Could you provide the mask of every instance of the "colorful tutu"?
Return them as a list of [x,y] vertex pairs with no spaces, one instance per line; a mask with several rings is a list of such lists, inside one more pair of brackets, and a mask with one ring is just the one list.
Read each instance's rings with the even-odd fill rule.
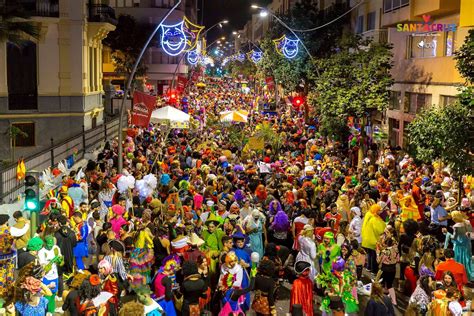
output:
[[149,284],[151,281],[151,275],[150,277],[151,268],[154,262],[154,255],[152,249],[144,249],[137,248],[132,251],[129,262],[130,264],[130,271],[134,279],[140,280],[140,283],[142,283],[142,278],[144,279],[143,283]]

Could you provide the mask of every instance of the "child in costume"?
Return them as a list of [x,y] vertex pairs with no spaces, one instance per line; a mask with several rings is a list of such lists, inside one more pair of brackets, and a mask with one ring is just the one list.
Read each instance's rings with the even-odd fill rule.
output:
[[151,281],[150,271],[154,261],[153,245],[154,247],[153,238],[154,238],[149,228],[144,226],[144,225],[141,221],[137,221],[137,230],[135,238],[135,249],[132,251],[130,259],[130,266],[131,272],[134,277],[134,282],[139,282],[141,281],[145,284],[149,284]]

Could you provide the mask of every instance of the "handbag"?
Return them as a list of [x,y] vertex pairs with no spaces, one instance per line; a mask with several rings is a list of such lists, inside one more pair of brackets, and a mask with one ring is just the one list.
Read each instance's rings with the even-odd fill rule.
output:
[[265,315],[269,315],[271,314],[270,309],[268,298],[269,297],[264,296],[259,292],[261,291],[256,291],[255,297],[253,301],[251,306],[253,310],[257,313]]

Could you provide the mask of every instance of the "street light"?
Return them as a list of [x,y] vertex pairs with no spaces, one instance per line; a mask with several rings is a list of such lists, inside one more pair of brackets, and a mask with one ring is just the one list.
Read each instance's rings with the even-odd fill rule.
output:
[[215,27],[219,25],[222,29],[223,24],[226,24],[230,22],[227,20],[223,20],[219,22],[217,22],[217,23],[213,25],[202,34],[203,39],[207,33],[208,32]]
[[310,58],[313,59],[313,56],[312,56],[304,43],[289,26],[285,23],[273,13],[269,10],[264,8],[257,5],[251,5],[251,8],[256,9],[261,9],[260,14],[259,12],[260,17],[265,17],[269,15],[271,15],[276,20],[283,26],[291,32],[296,39],[298,39],[301,44]]

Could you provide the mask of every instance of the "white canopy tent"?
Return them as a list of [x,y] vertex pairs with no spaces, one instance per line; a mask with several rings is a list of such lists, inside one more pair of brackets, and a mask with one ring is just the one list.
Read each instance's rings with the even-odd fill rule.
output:
[[167,106],[160,108],[153,111],[151,117],[150,121],[153,123],[162,123],[166,121],[169,121],[172,125],[172,122],[177,122],[182,123],[189,122],[190,119],[190,115],[186,113],[171,106]]

